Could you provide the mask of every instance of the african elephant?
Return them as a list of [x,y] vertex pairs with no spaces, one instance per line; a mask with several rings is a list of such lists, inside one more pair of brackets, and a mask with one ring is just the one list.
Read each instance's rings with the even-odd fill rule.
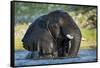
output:
[[[80,30],[73,20],[69,14],[61,10],[58,10],[51,12],[45,15],[41,16],[32,23],[29,27],[25,35],[22,40],[23,44],[23,46],[25,49],[33,52],[38,51],[39,55],[39,57],[54,57],[52,56],[57,57],[61,57],[65,56],[66,53],[68,53],[68,56],[76,56],[78,52],[80,46],[81,38],[81,34]],[[73,37],[73,39],[71,39],[71,45],[69,49],[69,44],[64,44],[65,42],[69,43],[70,39],[67,35],[69,35]],[[66,45],[67,47],[65,50]],[[67,48],[67,52],[66,50]]]

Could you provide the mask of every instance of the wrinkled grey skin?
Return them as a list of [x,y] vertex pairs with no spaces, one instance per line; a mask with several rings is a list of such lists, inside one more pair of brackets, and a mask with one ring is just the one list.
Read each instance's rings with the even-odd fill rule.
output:
[[[76,56],[78,52],[80,46],[81,40],[81,34],[80,30],[73,20],[67,13],[60,10],[55,10],[57,11],[54,11],[46,15],[44,15],[38,18],[35,22],[30,25],[25,35],[22,40],[23,44],[23,47],[27,50],[32,51],[32,54],[31,55],[33,55],[33,53],[37,51],[39,55],[39,59],[41,57],[48,57],[46,58],[53,57],[62,57],[66,55],[67,52],[68,56]],[[71,41],[71,46],[69,50],[68,48],[66,49],[69,51],[65,52],[65,49],[66,51],[65,46],[69,46],[69,44],[65,45],[62,43],[64,43],[63,41],[69,42],[69,41],[66,37],[67,34],[69,34],[73,36],[74,37]],[[66,38],[67,40],[64,39]]]

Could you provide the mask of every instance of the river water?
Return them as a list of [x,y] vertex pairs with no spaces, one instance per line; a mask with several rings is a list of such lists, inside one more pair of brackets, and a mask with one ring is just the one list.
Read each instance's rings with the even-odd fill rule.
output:
[[24,50],[22,51],[16,51],[15,54],[15,66],[23,66],[36,65],[40,65],[53,64],[60,64],[73,63],[86,62],[93,62],[97,61],[97,59],[96,50],[92,49],[87,49],[89,50],[83,49],[85,50],[79,50],[78,56],[73,58],[65,57],[58,59],[40,59],[38,60],[26,59],[25,58],[29,52],[29,51]]

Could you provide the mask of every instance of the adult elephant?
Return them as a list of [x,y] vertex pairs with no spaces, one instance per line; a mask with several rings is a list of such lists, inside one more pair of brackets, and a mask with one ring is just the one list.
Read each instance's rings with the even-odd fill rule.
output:
[[[44,15],[38,18],[35,22],[30,25],[23,39],[22,40],[25,50],[26,49],[33,52],[36,51],[40,52],[39,53],[39,56],[48,57],[53,56],[55,57],[60,56],[58,57],[63,56],[66,54],[65,49],[66,51],[65,46],[67,46],[63,44],[65,42],[63,41],[68,42],[70,41],[65,39],[65,38],[70,39],[67,36],[68,34],[74,37],[73,38],[71,41],[71,47],[66,49],[68,49],[68,56],[76,56],[78,52],[80,46],[81,38],[81,34],[80,30],[71,17],[70,15],[65,12],[60,10],[56,10],[56,11],[51,12],[46,15]],[[70,45],[68,44],[67,44],[68,47]]]

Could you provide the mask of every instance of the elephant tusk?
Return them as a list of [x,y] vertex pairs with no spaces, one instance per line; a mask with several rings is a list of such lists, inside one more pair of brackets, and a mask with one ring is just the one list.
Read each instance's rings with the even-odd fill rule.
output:
[[72,35],[68,34],[65,36],[70,39],[73,39],[74,37]]

